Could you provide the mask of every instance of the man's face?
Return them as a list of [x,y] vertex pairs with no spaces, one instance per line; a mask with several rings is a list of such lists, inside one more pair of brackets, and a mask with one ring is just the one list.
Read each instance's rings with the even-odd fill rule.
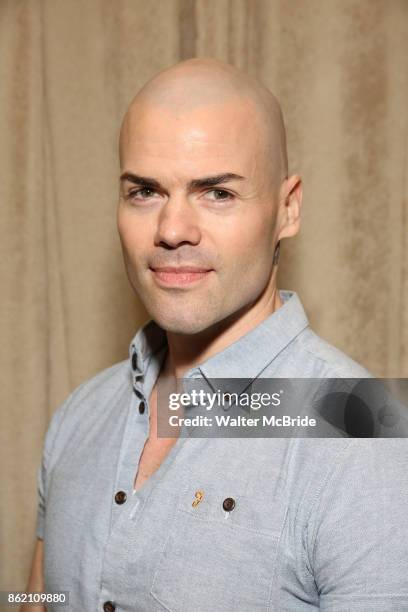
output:
[[[151,317],[166,331],[184,334],[198,333],[247,307],[259,297],[271,279],[277,207],[277,189],[273,190],[264,154],[262,135],[255,113],[248,102],[230,103],[201,107],[179,116],[157,107],[142,106],[131,114],[127,122],[121,152],[121,189],[117,221],[128,278]],[[231,173],[243,178],[222,178],[218,184],[190,183],[195,180]],[[144,184],[130,175],[156,180],[157,184]]]

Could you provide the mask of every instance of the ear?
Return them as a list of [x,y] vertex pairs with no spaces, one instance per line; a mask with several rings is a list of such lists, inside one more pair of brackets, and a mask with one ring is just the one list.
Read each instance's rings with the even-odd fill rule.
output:
[[278,231],[277,240],[288,237],[291,237],[297,234],[300,228],[300,217],[301,211],[303,190],[301,177],[295,174],[285,179],[282,183],[279,194],[278,218]]

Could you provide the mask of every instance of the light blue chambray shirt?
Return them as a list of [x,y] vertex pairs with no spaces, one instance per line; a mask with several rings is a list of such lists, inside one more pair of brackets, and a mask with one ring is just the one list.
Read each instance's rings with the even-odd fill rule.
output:
[[[131,341],[129,359],[114,365],[79,386],[54,413],[45,438],[42,464],[38,472],[39,497],[37,535],[44,540],[45,591],[69,590],[70,610],[77,612],[112,611],[162,612],[349,611],[408,611],[408,452],[406,439],[316,438],[179,438],[158,470],[133,494],[133,482],[149,427],[149,398],[166,352],[165,333],[151,321]],[[283,306],[243,337],[188,373],[185,377],[228,378],[284,377],[345,378],[371,376],[365,369],[313,333],[297,293],[281,290]],[[226,512],[222,504],[227,497],[236,501],[233,510]],[[199,505],[192,505],[197,489],[205,493]]]

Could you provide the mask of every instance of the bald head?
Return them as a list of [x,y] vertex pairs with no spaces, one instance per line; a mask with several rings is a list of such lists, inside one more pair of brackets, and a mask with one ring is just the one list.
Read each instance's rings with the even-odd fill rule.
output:
[[281,110],[275,97],[259,82],[229,65],[214,59],[190,59],[162,71],[145,84],[132,101],[123,121],[120,137],[120,156],[121,166],[118,226],[129,280],[152,318],[168,332],[181,335],[218,333],[221,327],[247,312],[250,320],[254,322],[254,309],[264,316],[274,303],[276,292],[276,249],[280,239],[294,235],[298,232],[301,195],[301,180],[296,174],[288,178],[285,133]]
[[171,117],[175,127],[180,127],[184,117],[190,117],[195,113],[198,118],[210,112],[224,117],[234,130],[234,117],[246,115],[246,125],[251,127],[254,145],[266,163],[265,168],[274,184],[277,188],[288,173],[285,127],[279,103],[273,94],[261,83],[247,74],[228,64],[212,58],[193,58],[178,63],[158,73],[141,88],[130,104],[123,120],[120,133],[119,151],[121,167],[123,167],[124,152],[130,140],[134,137],[135,127],[150,113],[154,112],[165,121],[165,117]]

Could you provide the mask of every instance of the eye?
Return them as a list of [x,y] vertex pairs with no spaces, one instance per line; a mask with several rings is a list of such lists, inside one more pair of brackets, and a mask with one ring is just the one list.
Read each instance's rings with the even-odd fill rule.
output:
[[156,193],[153,189],[146,187],[142,187],[144,188],[140,188],[132,190],[128,192],[127,197],[129,199],[149,199],[147,198],[152,196],[151,195]]
[[[221,201],[228,200],[233,198],[233,195],[227,191],[222,189],[214,189],[207,192],[206,191],[207,194],[212,193],[217,195],[218,196],[210,199],[212,199],[216,201]],[[221,197],[217,197],[220,195],[221,195]]]

